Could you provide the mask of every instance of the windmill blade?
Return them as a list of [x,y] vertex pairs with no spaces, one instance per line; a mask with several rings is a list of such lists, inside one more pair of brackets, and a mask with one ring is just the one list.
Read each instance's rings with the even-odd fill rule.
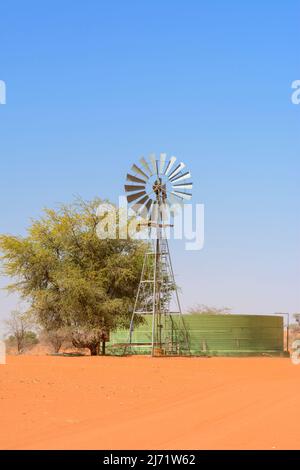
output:
[[[179,195],[178,195],[173,192],[172,191],[172,195],[174,203],[175,204],[183,204],[184,199]],[[178,200],[179,198],[179,202]]]
[[151,207],[153,204],[153,202],[151,198],[146,204],[145,206],[148,212],[150,211]]
[[165,165],[166,157],[166,153],[161,153],[160,156],[159,173],[159,174],[163,174],[163,170]]
[[190,191],[193,187],[193,183],[184,183],[182,184],[176,184],[172,185],[172,188],[185,189],[190,189]]
[[149,199],[148,195],[147,195],[143,197],[132,206],[131,207],[134,211],[138,213],[142,211],[142,208],[146,207],[144,206],[145,202]]
[[125,186],[125,191],[128,192],[129,192],[144,190],[145,188],[144,184],[143,186],[137,185],[125,185],[124,188]]
[[143,196],[147,194],[146,193],[145,191],[140,191],[142,192],[135,193],[127,196],[127,200],[129,203],[134,201]]
[[192,198],[192,194],[186,193],[179,191],[172,191],[172,195],[173,194],[176,196],[186,200],[190,200]]
[[181,199],[181,197],[179,202],[178,197],[175,197],[175,195],[171,193],[169,193],[169,195],[168,200],[171,205],[173,204],[182,205],[183,203],[183,199]]
[[140,162],[145,170],[147,171],[145,172],[148,172],[151,177],[153,175],[153,173],[148,163],[143,156],[140,160]]
[[127,174],[127,178],[126,176],[127,181],[139,183],[146,184],[146,181],[142,179],[137,177],[130,174]]
[[145,219],[147,219],[149,213],[152,205],[153,203],[152,199],[149,199],[145,205],[143,205],[142,209],[139,211],[139,215]]
[[170,217],[172,216],[174,217],[175,216],[181,211],[184,204],[184,199],[178,197],[170,193],[168,200],[169,206]]
[[173,182],[177,182],[182,180],[187,179],[191,177],[191,173],[189,172],[187,172],[182,175],[178,175],[177,177],[177,175],[170,180],[173,184]]
[[168,175],[168,174],[173,166],[176,160],[176,157],[172,156],[170,159],[170,161],[169,161],[165,170],[165,173],[163,174],[167,175]]
[[146,182],[149,178],[149,177],[144,171],[140,169],[137,165],[133,164],[131,168],[134,173],[137,173],[142,176],[146,179]]
[[150,160],[153,170],[153,174],[159,175],[158,174],[158,169],[157,160],[156,162],[155,154],[151,154],[149,158],[150,158]]
[[171,173],[169,176],[169,180],[170,180],[180,172],[185,166],[185,165],[182,161]]
[[142,205],[146,203],[145,202],[149,199],[148,195],[144,196],[140,201],[137,202]]

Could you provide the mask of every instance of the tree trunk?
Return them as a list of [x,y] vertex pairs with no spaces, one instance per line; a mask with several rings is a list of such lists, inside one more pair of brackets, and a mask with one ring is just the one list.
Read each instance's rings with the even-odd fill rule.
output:
[[18,354],[22,354],[23,352],[24,346],[23,341],[24,340],[18,337],[17,338],[17,352]]
[[104,341],[102,341],[102,350],[101,354],[104,356],[106,353],[106,342]]
[[59,345],[54,346],[54,353],[57,354],[58,354],[61,348],[61,344]]
[[98,354],[99,349],[99,345],[97,344],[91,344],[93,345],[89,345],[88,347],[90,350],[91,356],[97,356]]

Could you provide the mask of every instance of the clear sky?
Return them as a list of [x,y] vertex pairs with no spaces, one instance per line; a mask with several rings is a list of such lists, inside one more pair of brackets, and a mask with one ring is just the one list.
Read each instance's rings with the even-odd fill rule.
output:
[[[291,82],[300,78],[299,36],[300,2],[296,1],[185,0],[120,1],[11,1],[1,3],[0,50],[0,78],[7,84],[7,105],[0,105],[0,155],[1,167],[0,202],[0,233],[24,234],[31,218],[39,215],[43,207],[70,201],[76,193],[86,198],[98,196],[116,200],[123,190],[124,176],[133,161],[144,154],[164,151],[186,162],[193,174],[194,201],[205,203],[205,248],[198,252],[186,252],[180,242],[172,243],[175,269],[185,308],[197,302],[211,305],[232,307],[234,312],[267,313],[282,311],[300,311],[299,188],[300,152],[299,125],[300,107],[291,103]],[[18,300],[1,292],[0,297],[0,317],[4,318]]]

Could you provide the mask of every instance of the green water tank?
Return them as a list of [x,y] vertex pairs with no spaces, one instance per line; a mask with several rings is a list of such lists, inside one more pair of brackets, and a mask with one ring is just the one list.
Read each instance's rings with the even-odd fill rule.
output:
[[[189,346],[191,354],[196,355],[245,356],[252,355],[282,355],[284,350],[283,334],[284,330],[283,321],[283,317],[279,316],[263,315],[239,315],[235,314],[217,315],[212,315],[184,314],[183,318],[189,342]],[[137,345],[136,352],[145,353],[150,352],[152,316],[148,315],[144,317],[144,323],[135,329],[133,335],[133,342]],[[176,333],[182,328],[182,324],[178,315],[172,315],[172,321],[162,322],[164,325],[166,336],[170,337],[173,336],[173,329]],[[127,330],[118,330],[111,334],[111,344],[127,343],[129,335]]]

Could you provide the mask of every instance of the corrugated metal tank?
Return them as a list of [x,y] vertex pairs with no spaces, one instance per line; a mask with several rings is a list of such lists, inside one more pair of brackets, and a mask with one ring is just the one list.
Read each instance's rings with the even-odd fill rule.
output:
[[[277,355],[283,353],[283,319],[281,316],[261,315],[201,315],[193,314],[183,316],[189,340],[190,352],[196,355],[206,354],[213,355],[251,355],[270,354]],[[143,343],[151,343],[151,328],[152,316],[145,316],[145,323],[136,328],[133,335],[133,342],[139,345],[137,352],[146,353],[150,349],[148,345],[143,346]],[[124,330],[119,330],[111,334],[111,344],[123,343],[128,341],[128,331]],[[179,316],[172,316],[174,328],[178,331],[180,328],[180,321]],[[169,336],[172,329],[171,322],[167,321],[164,327]]]
[[233,353],[262,352],[283,352],[283,318],[279,316],[245,315],[185,315],[184,319],[189,335],[191,352],[197,353],[206,351],[211,354]]

